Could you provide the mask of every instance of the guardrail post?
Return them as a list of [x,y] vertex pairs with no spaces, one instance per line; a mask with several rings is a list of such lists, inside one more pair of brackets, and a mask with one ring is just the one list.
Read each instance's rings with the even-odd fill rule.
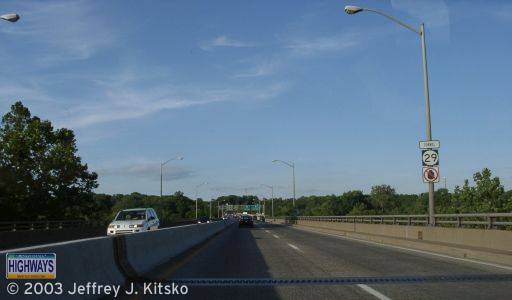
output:
[[30,223],[30,230],[34,230],[34,224],[32,223]]
[[458,216],[457,219],[457,227],[460,227],[458,228],[462,227],[462,217]]
[[495,218],[491,216],[488,216],[488,229],[493,229],[494,225],[493,225],[495,220],[494,220]]
[[410,226],[412,223],[412,218],[410,217],[406,218],[408,219],[408,225]]
[[16,227],[16,223],[13,223],[13,226],[12,231],[16,231],[17,230]]
[[396,223],[396,217],[393,217],[393,223],[391,224],[395,225]]
[[62,222],[59,222],[59,229],[60,229],[64,228],[62,226]]
[[49,226],[50,226],[48,221],[47,223],[46,221],[46,225],[45,230],[49,230]]

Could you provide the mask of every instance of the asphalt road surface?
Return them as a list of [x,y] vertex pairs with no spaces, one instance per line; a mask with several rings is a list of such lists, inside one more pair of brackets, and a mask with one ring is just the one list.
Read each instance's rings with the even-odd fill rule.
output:
[[[347,239],[342,237],[305,231],[282,225],[256,224],[255,228],[240,228],[232,226],[171,266],[162,268],[155,276],[163,276],[169,280],[197,278],[222,279],[226,278],[293,279],[345,278],[344,283],[351,278],[369,276],[384,279],[393,276],[403,276],[404,280],[391,283],[327,284],[322,285],[305,283],[279,284],[271,286],[203,286],[188,285],[189,290],[188,295],[177,297],[188,299],[436,299],[512,299],[512,281],[506,280],[469,281],[465,280],[457,282],[442,280],[438,282],[407,282],[434,275],[453,275],[455,279],[459,275],[490,276],[508,274],[512,274],[512,268],[505,268],[401,249]],[[155,297],[146,295],[140,298],[151,298]]]

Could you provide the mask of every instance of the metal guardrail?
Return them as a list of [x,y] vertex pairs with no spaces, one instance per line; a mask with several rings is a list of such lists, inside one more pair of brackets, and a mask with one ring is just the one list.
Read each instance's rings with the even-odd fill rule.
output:
[[85,222],[81,220],[56,220],[52,221],[28,221],[6,222],[0,222],[0,232],[11,231],[21,231],[44,230],[48,230],[68,228],[73,228],[85,226]]
[[[436,226],[455,227],[459,228],[463,227],[495,229],[512,229],[512,213],[471,213],[469,214],[436,214],[434,217]],[[306,216],[286,217],[286,221],[301,220],[331,222],[359,223],[378,224],[405,225],[420,225],[424,226],[428,225],[428,215],[423,214],[417,215],[377,215],[331,216]]]
[[[83,220],[53,220],[51,221],[4,221],[0,222],[0,232],[5,232],[9,231],[13,232],[18,231],[32,231],[36,230],[40,231],[49,230],[53,230],[71,228],[86,227],[102,227],[106,228],[107,224],[103,224],[102,222],[96,222],[92,224]],[[179,219],[181,220],[165,221],[161,221],[161,227],[163,228],[194,223],[195,220],[191,219]]]

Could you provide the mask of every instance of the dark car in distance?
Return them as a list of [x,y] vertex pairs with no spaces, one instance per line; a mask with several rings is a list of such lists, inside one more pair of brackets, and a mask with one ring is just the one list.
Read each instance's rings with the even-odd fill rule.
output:
[[239,221],[239,227],[253,227],[254,225],[253,219],[252,216],[246,215],[242,215]]
[[197,222],[198,224],[203,223],[210,223],[210,221],[209,217],[205,216],[203,216],[199,218]]

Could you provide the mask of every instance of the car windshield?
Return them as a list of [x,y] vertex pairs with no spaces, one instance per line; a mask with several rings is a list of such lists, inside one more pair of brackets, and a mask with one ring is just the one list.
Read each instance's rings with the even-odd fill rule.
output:
[[[141,299],[177,296],[173,284],[189,287],[184,299],[494,299],[512,299],[512,0],[9,0],[0,2],[0,252],[0,295],[19,285],[19,293],[2,299],[26,298],[28,291],[52,299],[60,282],[66,298]],[[52,254],[57,256],[53,270],[19,270],[28,266],[48,266]],[[120,286],[118,295],[105,295],[105,287]],[[103,291],[80,290],[88,283]],[[29,252],[39,255],[29,260],[21,255]],[[22,284],[38,281],[31,291]],[[75,296],[66,293],[75,286]]]
[[115,220],[117,221],[121,221],[140,220],[145,220],[146,215],[144,210],[138,210],[134,211],[120,211]]

